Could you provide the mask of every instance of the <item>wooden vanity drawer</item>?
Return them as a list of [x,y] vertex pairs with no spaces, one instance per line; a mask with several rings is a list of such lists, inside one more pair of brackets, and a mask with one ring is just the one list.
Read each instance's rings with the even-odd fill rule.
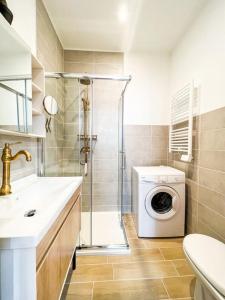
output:
[[[68,204],[64,210],[67,210],[67,214],[61,214],[52,227],[59,225],[59,218],[61,221],[61,225],[54,236],[48,248],[43,257],[37,257],[37,276],[36,280],[37,288],[37,300],[57,300],[63,287],[64,281],[68,271],[75,248],[80,229],[80,193],[76,194],[71,199],[68,203],[72,205],[68,212]],[[40,243],[41,248],[39,249],[39,253],[43,253],[44,245],[48,244],[46,240]],[[44,238],[44,239],[52,237],[52,232],[56,232],[51,228],[50,230]],[[62,216],[66,217],[62,221]],[[38,255],[38,248],[37,253]]]

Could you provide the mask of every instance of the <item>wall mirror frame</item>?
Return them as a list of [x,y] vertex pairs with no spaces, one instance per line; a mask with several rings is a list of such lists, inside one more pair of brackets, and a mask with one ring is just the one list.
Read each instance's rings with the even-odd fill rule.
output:
[[58,104],[56,100],[53,96],[48,95],[44,97],[43,104],[44,109],[49,116],[50,117],[46,119],[45,128],[46,128],[46,132],[50,132],[51,134],[51,121],[53,116],[57,115],[59,109]]

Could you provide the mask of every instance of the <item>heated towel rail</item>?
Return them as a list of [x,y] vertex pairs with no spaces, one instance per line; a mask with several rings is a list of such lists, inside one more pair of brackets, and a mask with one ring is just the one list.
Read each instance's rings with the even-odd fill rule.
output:
[[192,159],[192,136],[193,126],[194,104],[196,103],[195,94],[196,96],[195,90],[194,83],[192,82],[187,84],[181,89],[176,93],[172,99],[171,106],[171,120],[170,124],[169,145],[169,152],[177,152],[181,154],[181,160],[188,161],[190,162]]

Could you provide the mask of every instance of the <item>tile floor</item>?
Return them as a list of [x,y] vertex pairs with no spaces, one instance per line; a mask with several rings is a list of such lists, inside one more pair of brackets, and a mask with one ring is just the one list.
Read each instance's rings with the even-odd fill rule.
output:
[[191,300],[193,297],[193,293],[195,282],[195,278],[184,256],[182,248],[182,238],[162,239],[140,239],[137,237],[133,221],[131,215],[125,215],[124,220],[126,232],[131,249],[131,254],[122,256],[83,256],[77,258],[77,268],[73,273],[66,298],[66,300],[155,300],[162,299]]

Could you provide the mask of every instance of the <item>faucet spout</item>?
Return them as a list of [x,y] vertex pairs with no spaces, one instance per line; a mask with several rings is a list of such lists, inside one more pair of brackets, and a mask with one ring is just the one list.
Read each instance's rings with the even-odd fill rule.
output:
[[11,158],[12,161],[17,159],[19,156],[24,155],[26,159],[27,162],[28,160],[28,162],[32,160],[32,156],[31,155],[28,151],[24,150],[22,150],[18,152],[13,156]]

